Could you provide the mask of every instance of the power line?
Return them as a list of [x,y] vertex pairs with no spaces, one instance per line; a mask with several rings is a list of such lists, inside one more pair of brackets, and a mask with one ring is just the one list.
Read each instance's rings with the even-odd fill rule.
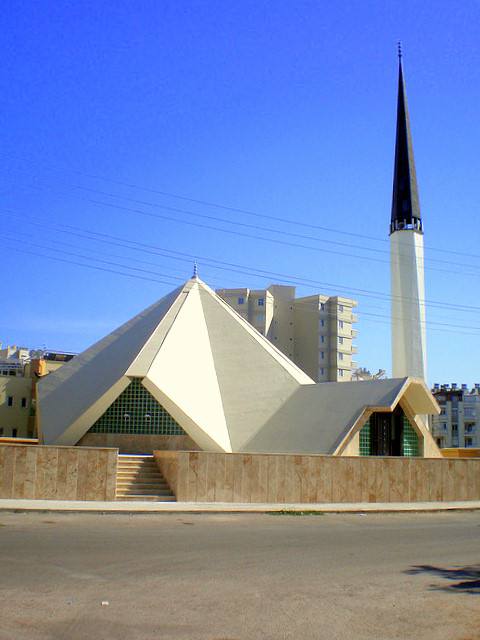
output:
[[[120,195],[80,186],[74,185],[69,188],[96,193],[109,197],[150,206],[172,212],[240,227],[268,233],[273,233],[287,237],[298,238],[331,245],[373,252],[378,254],[391,255],[388,250],[374,248],[326,239],[313,236],[236,221],[159,204],[139,200]],[[163,215],[144,210],[103,201],[99,201],[92,198],[78,198],[82,201],[91,203],[97,206],[103,206],[175,223],[198,227],[223,233],[282,245],[363,260],[367,260],[385,264],[389,264],[389,260],[384,260],[370,256],[347,253],[290,242],[264,236],[252,235],[248,233],[180,219],[172,216]],[[480,265],[476,265],[433,258],[429,258],[426,263],[432,262],[459,267],[465,267],[480,270]],[[427,266],[423,266],[425,270],[435,271],[443,273],[480,277],[480,273],[472,273],[464,270],[456,271]],[[399,255],[401,260],[413,261],[412,257],[400,251]],[[59,192],[50,186],[51,191]],[[38,184],[33,187],[39,189]]]
[[[233,263],[223,262],[206,257],[174,251],[153,245],[121,238],[108,234],[86,230],[70,225],[63,225],[55,223],[58,228],[54,226],[28,220],[27,223],[37,226],[49,228],[56,232],[64,233],[114,244],[110,241],[98,238],[114,238],[126,244],[118,246],[124,246],[128,244],[142,247],[142,249],[135,249],[149,252],[146,248],[159,250],[168,254],[175,254],[181,256],[188,256],[191,260],[197,258],[207,263],[212,262],[217,263],[211,267],[220,269],[253,275],[284,278],[286,282],[301,284],[308,287],[312,284],[338,290],[346,290],[358,296],[371,297],[381,299],[391,299],[414,300],[403,296],[395,296],[370,290],[347,287],[333,283],[324,282],[281,273],[264,271]],[[424,305],[436,308],[445,308],[458,311],[478,311],[480,307],[469,305],[455,305],[441,301],[426,300]],[[237,269],[219,266],[226,265],[230,267],[239,267],[247,271],[241,271]],[[12,214],[17,217],[23,217],[16,213]],[[90,234],[93,238],[81,234]]]
[[[84,177],[90,179],[98,180],[112,184],[166,197],[227,211],[270,220],[305,228],[314,229],[337,234],[354,237],[361,238],[378,242],[388,243],[388,239],[377,236],[372,236],[316,224],[309,223],[264,213],[245,208],[235,207],[212,201],[191,197],[168,191],[148,187],[130,182],[118,180],[110,177],[67,168],[54,168],[53,171],[59,173],[68,173]],[[425,248],[434,251],[438,251],[455,255],[480,259],[480,254],[475,254],[443,248],[436,247],[431,245],[426,245]],[[26,160],[32,162],[31,157]]]
[[[14,247],[13,249],[20,252],[76,265],[82,267],[86,267],[116,274],[158,282],[172,286],[173,282],[168,282],[135,274],[131,274],[110,268],[114,266],[124,269],[126,268],[144,274],[158,275],[169,278],[172,280],[180,280],[184,283],[184,279],[159,273],[154,271],[133,267],[83,255],[49,247],[48,250],[54,251],[65,255],[88,260],[93,260],[110,266],[107,268],[71,260],[30,251],[22,248]],[[429,321],[421,324],[428,325],[431,329],[465,335],[480,335],[476,333],[465,333],[457,329],[472,329],[480,332],[480,327],[447,323],[442,323],[433,321]],[[362,312],[362,316],[391,319],[390,317],[380,314],[374,314],[367,312]],[[27,243],[31,246],[38,248],[45,248],[35,243]],[[456,331],[450,331],[442,327],[452,328]],[[309,304],[299,300],[298,304]],[[400,319],[397,316],[392,319]]]
[[108,268],[78,262],[54,256],[50,256],[40,253],[27,250],[15,246],[10,248],[11,251],[14,251],[44,258],[74,265],[111,273],[128,277],[164,284],[171,286],[172,282],[167,282],[157,279],[121,272]]

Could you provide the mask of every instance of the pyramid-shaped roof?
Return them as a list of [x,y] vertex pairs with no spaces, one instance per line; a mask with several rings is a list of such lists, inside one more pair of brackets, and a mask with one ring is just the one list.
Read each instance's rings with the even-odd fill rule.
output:
[[40,382],[39,387],[39,419],[40,431],[46,444],[76,444],[135,378],[140,379],[142,384],[201,448],[209,450],[238,451],[273,417],[301,385],[310,385],[315,383],[198,278],[194,277],[120,327]]

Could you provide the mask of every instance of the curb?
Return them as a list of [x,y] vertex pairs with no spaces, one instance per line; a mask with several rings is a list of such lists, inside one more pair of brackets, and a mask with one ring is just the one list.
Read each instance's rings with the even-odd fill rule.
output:
[[80,502],[64,501],[0,499],[0,512],[61,513],[120,514],[241,514],[247,513],[283,515],[309,515],[349,513],[354,514],[385,513],[433,513],[453,511],[480,511],[480,501],[467,502],[397,503],[301,504],[297,503],[293,504],[212,503],[132,502]]

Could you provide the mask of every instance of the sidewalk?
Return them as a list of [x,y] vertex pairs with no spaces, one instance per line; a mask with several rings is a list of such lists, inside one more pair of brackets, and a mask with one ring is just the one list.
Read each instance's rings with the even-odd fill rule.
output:
[[304,504],[298,503],[288,504],[248,503],[203,503],[181,502],[136,502],[122,501],[114,502],[92,501],[71,501],[12,499],[0,499],[0,511],[79,512],[105,513],[109,512],[116,513],[258,513],[281,512],[330,513],[405,512],[429,512],[455,510],[480,510],[480,501],[450,502],[383,503],[352,503]]

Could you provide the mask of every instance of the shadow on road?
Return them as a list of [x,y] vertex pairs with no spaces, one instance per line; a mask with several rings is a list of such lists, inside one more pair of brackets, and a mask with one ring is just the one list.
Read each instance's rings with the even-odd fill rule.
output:
[[459,592],[480,595],[480,565],[452,568],[447,568],[437,567],[430,565],[416,565],[404,573],[411,575],[416,575],[422,573],[430,574],[451,582],[448,584],[430,585],[432,589],[450,592]]

